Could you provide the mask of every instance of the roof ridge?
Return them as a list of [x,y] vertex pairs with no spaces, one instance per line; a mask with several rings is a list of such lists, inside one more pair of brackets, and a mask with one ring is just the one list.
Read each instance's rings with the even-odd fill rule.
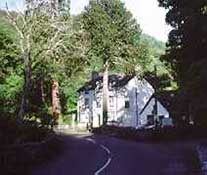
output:
[[[128,82],[130,80],[134,77],[134,75],[130,75],[117,73],[112,73],[114,74],[108,74],[109,82],[110,83],[114,82],[113,83],[113,87],[121,87],[125,86]],[[78,89],[78,93],[79,92],[87,90],[93,90],[95,89],[97,85],[96,82],[99,81],[103,81],[103,73],[102,75],[98,74],[97,77],[93,78],[92,77],[89,81],[85,82],[85,83],[82,87]]]

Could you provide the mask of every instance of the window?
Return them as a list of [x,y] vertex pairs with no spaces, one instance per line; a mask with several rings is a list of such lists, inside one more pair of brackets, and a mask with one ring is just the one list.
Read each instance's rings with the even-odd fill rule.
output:
[[130,106],[129,100],[126,100],[125,103],[125,108],[129,108]]
[[99,101],[97,101],[97,108],[101,108],[101,102]]
[[109,103],[110,107],[113,107],[114,105],[114,98],[115,97],[111,96],[109,98]]
[[89,94],[89,90],[88,92],[86,89],[85,94]]
[[101,108],[101,98],[99,97],[98,96],[96,102],[97,108]]
[[153,125],[154,125],[154,115],[147,115],[147,124],[148,126]]
[[89,99],[87,98],[85,98],[85,107],[88,108],[89,106]]
[[160,121],[162,121],[164,117],[164,115],[160,115],[159,118]]
[[160,114],[159,119],[160,124],[162,124],[164,117],[165,116],[161,115]]

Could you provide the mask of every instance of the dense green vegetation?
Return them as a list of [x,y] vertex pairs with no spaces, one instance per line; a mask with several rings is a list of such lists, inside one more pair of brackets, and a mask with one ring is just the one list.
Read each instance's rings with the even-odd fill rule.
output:
[[[0,139],[1,146],[29,142],[40,142],[53,132],[53,127],[58,120],[67,123],[71,122],[69,115],[76,111],[77,101],[77,91],[84,83],[90,79],[92,71],[97,71],[103,73],[103,124],[107,124],[107,107],[108,73],[124,73],[148,78],[156,89],[156,96],[166,95],[165,101],[171,109],[171,115],[178,120],[182,127],[177,129],[161,129],[149,131],[145,131],[141,134],[135,129],[128,128],[123,129],[117,128],[110,128],[122,137],[133,138],[145,135],[151,139],[182,138],[190,133],[193,137],[206,136],[205,129],[199,125],[207,126],[207,99],[205,94],[207,87],[207,63],[206,59],[207,39],[207,7],[206,0],[158,0],[160,5],[168,10],[165,21],[173,27],[166,44],[144,33],[139,26],[139,22],[134,19],[121,0],[90,0],[89,4],[81,14],[74,16],[70,16],[70,1],[61,0],[57,1],[51,0],[47,3],[36,0],[25,0],[26,6],[25,12],[0,11]],[[190,122],[195,123],[199,127],[183,127]],[[8,170],[14,165],[6,162]],[[103,132],[105,127],[97,130]],[[49,146],[57,145],[56,141]],[[18,162],[16,168],[20,166],[18,160],[14,160]],[[45,147],[46,153],[50,147]],[[106,127],[106,132],[111,129]],[[32,152],[32,157],[36,156]]]
[[19,58],[19,51],[13,42],[14,32],[11,27],[8,26],[4,17],[5,13],[2,13],[1,15],[0,22],[1,20],[0,27],[0,63],[1,61],[0,70],[0,101],[1,103],[0,107],[2,113],[3,112],[14,113],[16,110],[18,102],[17,97],[20,93],[23,83],[22,78],[21,61],[17,58]]
[[[90,78],[92,71],[97,71],[102,72],[106,71],[106,64],[109,72],[124,72],[130,74],[137,74],[141,76],[153,75],[160,83],[155,87],[161,91],[170,87],[175,89],[172,83],[171,73],[165,63],[160,60],[160,56],[165,53],[165,43],[161,42],[150,36],[143,34],[137,22],[126,8],[124,4],[118,0],[114,1],[91,1],[82,14],[75,16],[70,16],[68,12],[68,3],[66,8],[61,7],[61,12],[54,8],[50,13],[55,18],[48,18],[48,13],[44,6],[39,7],[38,15],[34,15],[36,11],[30,7],[26,17],[14,12],[8,14],[4,11],[0,12],[1,31],[2,45],[0,53],[2,62],[1,80],[0,84],[1,88],[0,93],[1,107],[2,115],[9,115],[20,119],[34,121],[43,126],[50,125],[55,116],[61,111],[63,116],[76,109],[77,97],[77,90],[81,86]],[[58,109],[57,114],[53,113],[56,108]],[[157,67],[157,72],[154,72],[155,66]],[[52,87],[56,87],[54,94]],[[16,20],[13,25],[12,18]],[[58,97],[52,96],[58,93]]]
[[173,28],[169,35],[169,39],[167,45],[167,51],[163,58],[171,68],[173,75],[178,84],[179,90],[179,100],[178,107],[180,115],[186,116],[187,120],[193,121],[197,124],[206,124],[207,122],[206,118],[207,112],[207,99],[205,93],[207,87],[206,78],[206,67],[206,63],[207,33],[207,17],[206,6],[207,8],[206,0],[199,0],[195,1],[183,0],[184,1],[176,0],[158,0],[161,6],[168,10],[166,17],[166,22],[172,26]]
[[[36,97],[32,97],[32,102],[33,110],[35,103],[39,103],[39,101],[35,102],[35,98],[40,98],[37,96],[38,92],[38,86],[37,82],[41,77],[44,78],[44,93],[46,105],[43,105],[47,108],[51,106],[50,87],[50,82],[54,75],[58,79],[60,86],[60,91],[62,108],[62,112],[66,113],[76,109],[77,95],[77,89],[89,79],[92,71],[101,71],[103,67],[103,59],[100,58],[102,54],[100,52],[97,56],[96,49],[89,49],[93,46],[87,46],[90,52],[87,52],[87,60],[91,60],[84,70],[80,68],[77,69],[78,73],[73,75],[72,71],[68,71],[66,74],[62,71],[62,66],[56,63],[55,65],[50,63],[50,59],[35,58],[38,62],[34,62],[32,83],[33,88],[32,92]],[[129,66],[136,65],[141,66],[144,71],[140,70],[142,73],[149,72],[153,72],[155,64],[158,68],[159,77],[165,74],[169,74],[169,72],[160,60],[160,56],[165,52],[165,43],[156,40],[156,39],[145,34],[142,34],[137,24],[136,31],[132,32],[135,38],[134,46],[130,43],[129,39],[125,37],[125,40],[129,40],[129,47],[138,48],[133,53],[129,53],[124,60],[126,65],[124,67],[124,63],[115,67],[117,59],[111,64],[110,71],[115,72],[132,71],[135,69]],[[0,96],[2,103],[7,104],[12,111],[15,112],[19,106],[21,93],[23,84],[23,67],[18,48],[13,44],[13,51],[7,47],[6,50],[7,54],[11,54],[12,60],[10,57],[8,62],[14,66],[12,71],[7,65],[2,65],[4,74],[2,74]],[[14,43],[17,36],[17,34],[14,29],[10,24],[6,16],[7,16],[5,12],[1,11],[0,16],[1,33],[2,37],[7,37],[9,42]],[[117,38],[112,39],[117,42],[115,42],[113,47],[110,46],[115,55],[111,60],[117,56],[114,49],[118,42],[123,49],[122,57],[127,51],[126,44],[120,42],[124,42],[124,37],[127,29],[122,26],[123,21],[119,21],[119,24],[116,24],[118,28],[113,27],[113,31],[112,31],[112,26],[108,26],[109,32],[114,32],[117,30],[121,31],[120,36],[115,35]],[[75,30],[82,28],[82,24],[86,24],[86,12],[77,16],[72,16],[73,26]],[[79,53],[78,46],[70,50],[70,53],[67,53],[70,58],[65,60],[71,63],[71,59],[75,59]],[[126,15],[120,11],[121,16],[116,17],[125,20],[129,19],[134,20],[129,12],[127,10]],[[70,43],[75,43],[77,39],[81,39],[80,34],[76,33],[70,39]],[[1,55],[2,62],[6,62],[7,57]],[[139,53],[140,47],[144,47],[144,53]],[[94,18],[94,20],[98,20],[97,15],[91,14]],[[46,27],[38,27],[35,32],[39,32],[39,30]],[[99,46],[99,51],[103,46],[103,42]],[[5,41],[2,40],[4,45],[9,46]],[[9,102],[5,103],[5,99],[9,101],[9,99],[13,99]],[[113,34],[108,34],[106,30],[106,35],[113,36]],[[133,64],[129,61],[135,61],[136,64]],[[1,54],[5,53],[1,48]],[[7,110],[4,105],[1,107]],[[141,55],[139,57],[136,52],[137,52]],[[115,13],[118,9],[114,9]],[[73,64],[77,66],[77,62]],[[126,19],[123,18],[128,15]],[[125,9],[119,9],[123,11]],[[127,58],[129,62],[126,62]],[[122,41],[118,39],[119,37]],[[97,33],[96,37],[98,37]],[[104,36],[105,40],[106,36]]]
[[134,74],[144,77],[149,78],[154,81],[154,86],[160,94],[167,91],[176,91],[173,101],[173,115],[179,119],[186,118],[197,123],[205,123],[206,105],[205,91],[206,87],[206,55],[205,51],[206,45],[206,4],[201,0],[195,3],[185,3],[188,5],[169,0],[159,0],[160,5],[168,9],[166,20],[174,29],[170,33],[167,48],[164,43],[142,32],[138,23],[120,0],[111,0],[107,1],[103,0],[97,1],[91,0],[89,4],[81,14],[75,16],[71,16],[68,10],[69,4],[61,4],[58,8],[51,6],[52,9],[48,10],[44,4],[37,7],[28,5],[28,9],[26,14],[11,12],[0,11],[0,108],[1,116],[15,119],[19,122],[32,123],[39,127],[45,127],[52,126],[61,113],[64,117],[62,121],[69,121],[66,116],[71,112],[76,110],[77,96],[77,90],[90,78],[92,71],[103,72],[106,78],[108,73],[120,73]]
[[[89,80],[91,75],[92,71],[100,71],[102,67],[102,62],[96,59],[85,69],[84,73],[80,73],[78,77],[71,78],[70,80],[64,82],[64,85],[60,88],[62,88],[66,96],[67,102],[67,110],[68,112],[76,109],[77,99],[77,89],[82,86],[85,82]],[[154,65],[158,66],[158,73],[159,77],[163,77],[162,76],[167,74],[167,79],[169,79],[168,73],[169,75],[169,73],[168,69],[164,66],[164,63],[160,60],[160,56],[165,52],[165,43],[161,42],[150,36],[145,34],[143,34],[143,38],[149,42],[148,45],[148,50],[152,50],[150,54],[149,52],[149,56],[153,61],[148,65],[150,65],[147,70],[152,73],[154,72]],[[113,68],[115,69],[111,69],[111,72],[119,72],[121,71],[117,68]],[[170,87],[175,89],[177,87],[172,87],[170,84]],[[165,86],[163,89],[167,87],[169,87],[169,85]],[[169,81],[174,82],[171,79]],[[153,44],[150,43],[152,42]]]

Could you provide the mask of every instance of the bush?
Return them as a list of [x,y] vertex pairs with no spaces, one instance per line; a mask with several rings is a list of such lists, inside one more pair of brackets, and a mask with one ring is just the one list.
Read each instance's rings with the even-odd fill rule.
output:
[[1,116],[0,119],[0,164],[1,174],[9,174],[13,175],[24,174],[28,174],[27,172],[31,166],[44,163],[48,161],[52,158],[58,155],[58,154],[62,149],[62,142],[52,131],[45,127],[40,127],[39,124],[33,121],[28,121],[21,124],[17,123],[15,119],[10,116]]
[[5,147],[0,147],[0,158],[1,160],[0,165],[1,173],[6,174],[12,175],[27,174],[32,167],[33,169],[35,165],[39,165],[45,163],[46,163],[53,158],[58,156],[58,154],[62,149],[62,144],[63,142],[55,136],[51,136],[43,142],[37,143],[33,143],[16,145]]
[[207,128],[205,127],[199,127],[188,125],[189,126],[181,127],[176,127],[160,128],[154,129],[156,128],[148,129],[140,129],[138,130],[134,128],[128,127],[105,126],[98,128],[93,129],[92,132],[96,134],[104,134],[112,136],[116,136],[116,137],[130,140],[143,141],[171,141],[175,140],[192,139],[203,138],[207,137]]
[[45,127],[39,127],[39,126],[36,122],[28,121],[24,123],[20,124],[12,117],[10,116],[1,116],[0,119],[0,146],[7,145],[18,143],[34,142],[38,142],[45,139],[50,132],[52,131]]

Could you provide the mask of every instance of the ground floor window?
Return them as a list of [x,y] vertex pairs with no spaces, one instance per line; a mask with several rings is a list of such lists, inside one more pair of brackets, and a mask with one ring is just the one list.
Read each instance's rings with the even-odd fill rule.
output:
[[111,96],[109,98],[109,103],[110,107],[114,107],[114,98],[115,97]]
[[154,125],[154,115],[147,115],[147,125]]
[[85,98],[85,107],[88,108],[89,106],[89,99],[87,98]]
[[130,107],[130,103],[129,100],[126,100],[125,103],[125,108],[129,108]]

